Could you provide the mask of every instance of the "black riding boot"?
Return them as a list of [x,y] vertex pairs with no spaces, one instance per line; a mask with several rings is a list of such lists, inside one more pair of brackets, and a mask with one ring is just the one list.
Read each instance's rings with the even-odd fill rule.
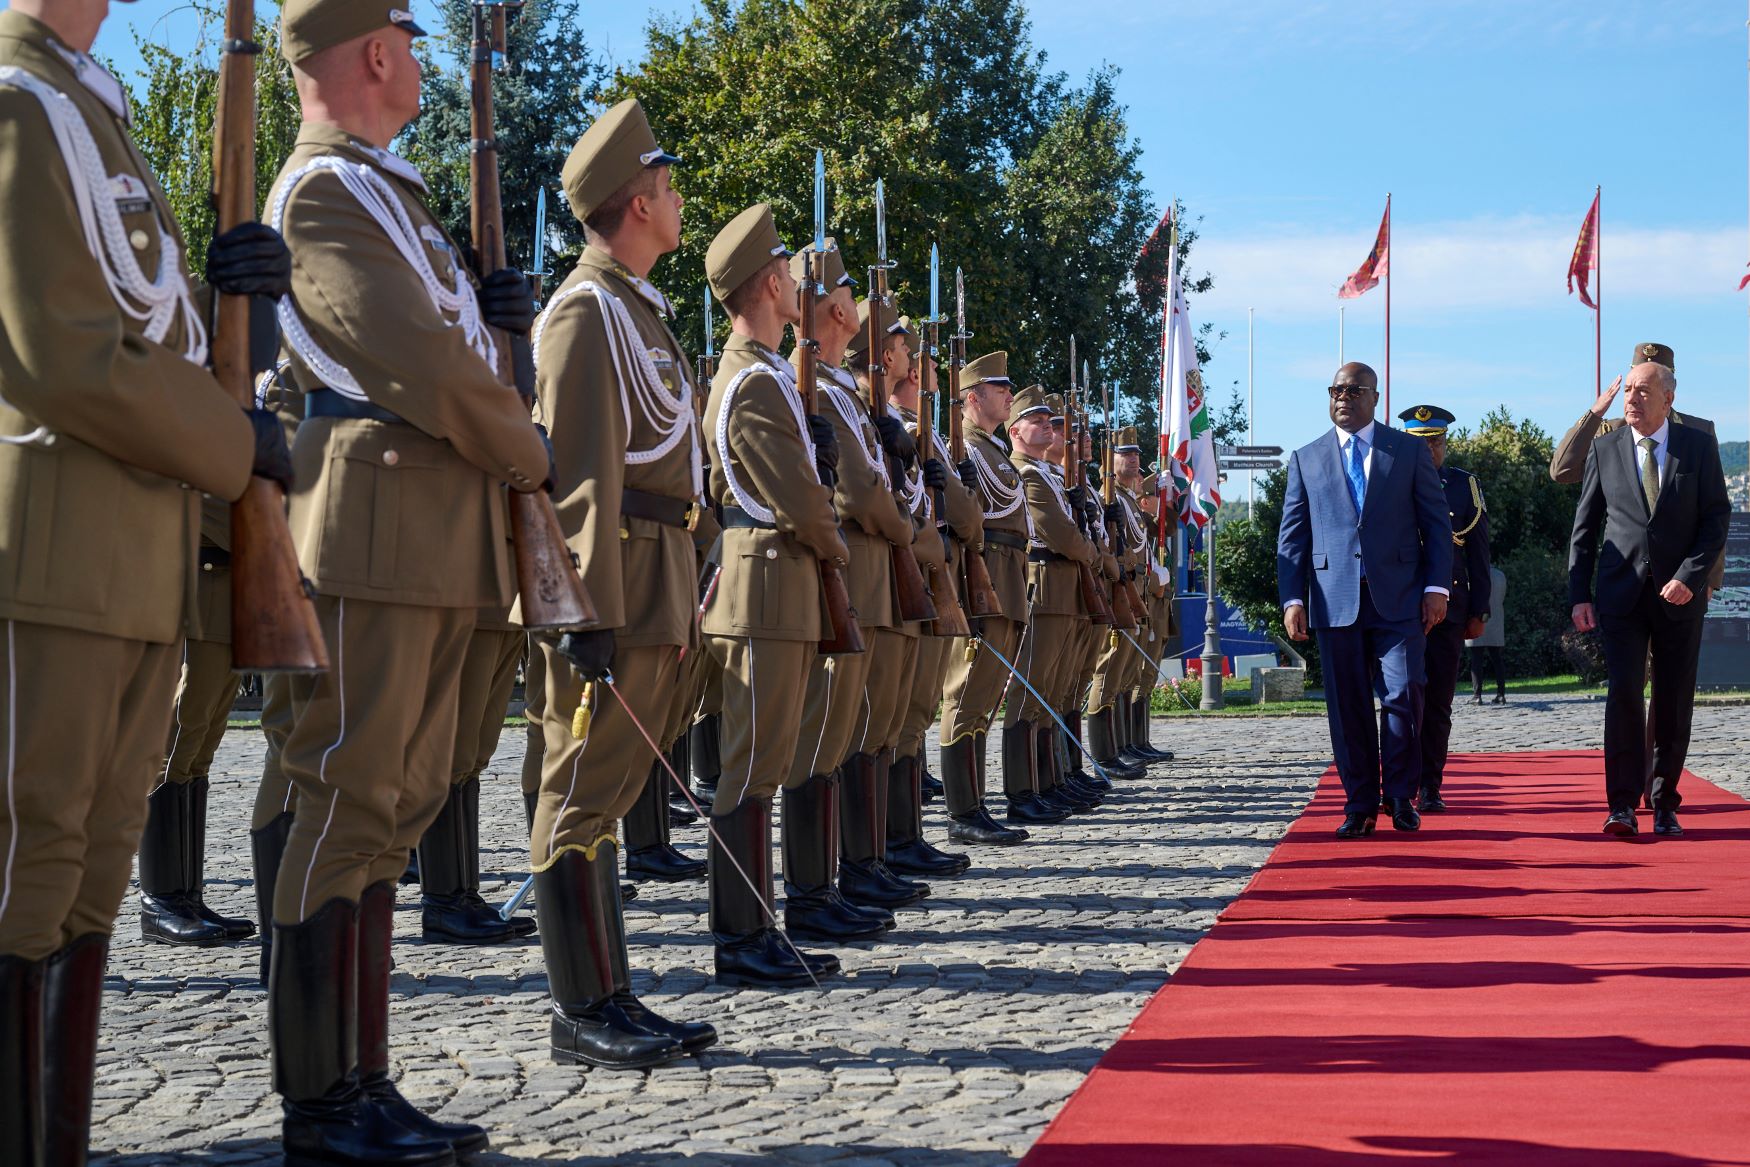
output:
[[1145,693],[1140,700],[1133,697],[1129,699],[1127,707],[1132,729],[1132,748],[1138,753],[1153,762],[1171,762],[1175,756],[1171,751],[1156,749],[1150,740],[1151,713],[1148,702],[1152,691],[1145,687]]
[[43,983],[47,960],[30,960],[16,955],[0,955],[0,1163],[26,1165],[35,1164],[37,1142],[45,1118],[42,1113],[43,1033]]
[[279,870],[294,819],[293,813],[285,812],[273,818],[265,827],[250,832],[257,914],[260,925],[260,952],[259,975],[264,987],[268,984],[271,967],[274,901]]
[[942,780],[929,770],[925,756],[920,750],[921,783],[923,792],[923,803],[927,805],[945,796],[945,786]]
[[478,850],[478,778],[450,786],[444,806],[419,843],[422,890],[422,932],[426,938],[468,944],[500,943],[533,934],[536,921],[526,916],[506,921],[479,895]]
[[949,818],[949,838],[954,842],[997,845],[1012,845],[1026,840],[1028,832],[1002,826],[993,819],[985,805],[978,752],[983,735],[972,734],[942,748],[941,755],[945,797]]
[[47,957],[41,964],[40,1094],[39,1163],[47,1167],[82,1167],[87,1157],[104,970],[110,937],[94,932],[81,937]]
[[1114,706],[1114,727],[1120,742],[1119,757],[1128,764],[1142,770],[1164,760],[1155,756],[1139,743],[1133,711],[1133,699],[1129,693],[1121,693],[1116,696]]
[[385,881],[371,885],[362,893],[358,909],[357,967],[357,1052],[359,1085],[367,1103],[410,1132],[431,1142],[448,1144],[460,1160],[489,1147],[487,1130],[474,1124],[436,1121],[418,1110],[402,1096],[389,1076],[388,1026],[395,884]]
[[698,821],[699,814],[688,800],[687,794],[670,775],[670,770],[685,783],[690,773],[690,734],[682,733],[671,746],[667,756],[670,767],[662,771],[661,787],[666,795],[666,803],[670,826],[688,826]]
[[671,1061],[683,1053],[678,1038],[653,1032],[633,1023],[615,1002],[615,963],[625,943],[618,899],[617,849],[610,839],[596,843],[593,858],[586,850],[564,849],[548,868],[535,874],[540,933],[552,993],[551,1050],[555,1062],[624,1070],[644,1069]]
[[885,864],[885,789],[887,777],[876,756],[861,752],[851,755],[840,769],[841,809],[841,858],[837,883],[842,896],[854,904],[892,909],[916,904],[928,894],[928,886],[897,877]]
[[197,906],[200,892],[193,862],[195,841],[193,785],[164,782],[149,794],[147,818],[140,844],[138,874],[140,889],[140,923],[142,938],[149,943],[203,947],[217,946],[232,938],[224,925],[207,919]]
[[1075,795],[1063,783],[1063,771],[1058,754],[1059,729],[1053,724],[1036,727],[1034,737],[1035,771],[1042,802],[1051,807],[1064,810],[1073,815],[1093,809],[1093,804]]
[[834,881],[838,866],[839,825],[838,784],[834,775],[814,775],[798,788],[782,790],[782,845],[786,931],[794,938],[835,943],[876,939],[895,925],[890,911],[853,905],[841,896]]
[[1044,801],[1040,793],[1034,742],[1034,725],[1027,721],[1017,721],[1013,726],[1004,726],[1002,744],[1005,794],[1008,802],[1007,819],[1011,822],[1046,824],[1060,822],[1068,817],[1068,807]]
[[922,756],[912,755],[891,762],[888,813],[886,820],[886,862],[889,867],[900,874],[951,877],[964,873],[972,864],[966,854],[943,852],[929,843],[923,835]]
[[1084,730],[1084,715],[1079,709],[1067,712],[1064,719],[1070,730],[1064,743],[1068,774],[1072,775],[1078,785],[1089,789],[1102,796],[1112,788],[1111,781],[1097,772],[1091,772],[1084,767],[1086,738]]
[[1115,729],[1116,711],[1110,706],[1086,715],[1086,740],[1089,751],[1100,765],[1114,773],[1122,773],[1124,768],[1118,760],[1119,750]]
[[674,848],[670,841],[670,807],[664,792],[671,781],[662,762],[658,761],[651,766],[637,800],[624,818],[627,875],[632,879],[677,882],[700,878],[705,875],[706,862],[689,858]]
[[210,779],[204,774],[191,779],[193,830],[192,847],[193,903],[202,918],[224,927],[229,939],[245,939],[256,934],[256,924],[247,918],[223,916],[204,903],[204,866]]
[[334,898],[301,924],[274,926],[273,965],[269,991],[269,1030],[274,1086],[282,1096],[282,1143],[287,1167],[453,1167],[456,1159],[449,1142],[422,1137],[399,1123],[367,1099],[360,1083],[358,1060],[358,905]]
[[714,965],[718,983],[756,987],[792,987],[810,984],[820,976],[838,973],[840,965],[835,955],[798,953],[774,925],[771,854],[771,802],[764,799],[749,799],[727,814],[713,815],[709,849],[709,919],[715,946]]
[[720,735],[721,714],[712,714],[693,722],[688,732],[690,760],[695,794],[703,806],[709,808],[714,801],[721,770]]

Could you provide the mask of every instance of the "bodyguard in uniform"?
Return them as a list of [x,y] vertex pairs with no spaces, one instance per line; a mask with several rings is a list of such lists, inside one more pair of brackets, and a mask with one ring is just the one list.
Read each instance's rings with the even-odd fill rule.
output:
[[1398,414],[1407,433],[1426,439],[1449,507],[1453,540],[1452,575],[1446,618],[1428,631],[1424,659],[1426,674],[1421,734],[1420,811],[1437,814],[1447,809],[1440,792],[1451,732],[1451,712],[1464,641],[1482,634],[1490,604],[1488,524],[1480,481],[1467,471],[1446,465],[1447,429],[1457,418],[1439,406],[1417,405]]
[[534,492],[551,479],[551,451],[516,393],[495,376],[491,327],[526,333],[533,319],[532,289],[517,271],[494,272],[477,291],[457,248],[429,208],[420,172],[387,149],[419,109],[420,67],[412,43],[421,31],[406,11],[371,0],[288,0],[282,11],[282,51],[292,66],[303,114],[303,129],[270,195],[269,213],[292,251],[294,304],[280,310],[294,381],[305,393],[307,415],[293,447],[300,483],[291,500],[290,521],[302,568],[313,583],[333,666],[326,675],[292,680],[293,723],[281,760],[298,798],[276,885],[269,1018],[276,1088],[284,1098],[283,1136],[289,1162],[440,1164],[486,1146],[483,1129],[429,1120],[400,1097],[388,1073],[389,955],[395,887],[408,855],[448,797],[461,670],[479,609],[511,602],[507,488]]
[[[207,372],[207,337],[183,259],[186,248],[167,200],[128,136],[128,102],[122,85],[88,55],[108,4],[15,0],[0,16],[0,547],[7,548],[0,583],[0,1039],[0,1163],[47,1167],[85,1163],[103,978],[109,940],[146,815],[147,790],[162,767],[199,536],[199,491],[225,501],[240,498],[253,472],[290,485],[291,473],[282,433],[269,415],[241,411]],[[287,283],[285,248],[273,233],[249,223],[214,242],[208,252],[208,278],[225,294],[280,294]]]
[[710,913],[717,977],[724,983],[779,987],[805,984],[839,969],[837,957],[796,952],[775,924],[771,860],[771,802],[794,760],[808,677],[822,637],[819,562],[845,565],[850,557],[820,471],[830,476],[840,457],[831,424],[818,415],[805,415],[791,364],[777,353],[786,326],[800,323],[799,290],[767,204],[757,204],[736,216],[714,239],[707,251],[707,279],[730,315],[733,330],[717,370],[707,411],[712,494],[723,510],[722,569],[704,612],[702,627],[709,649],[722,666],[721,774],[713,807],[709,856]]
[[712,1026],[669,1022],[645,1008],[632,993],[620,898],[615,827],[646,787],[662,730],[671,693],[682,682],[681,655],[699,647],[693,619],[695,574],[692,533],[703,470],[688,357],[668,324],[673,310],[648,277],[656,263],[680,244],[682,199],[669,182],[677,158],[659,148],[640,104],[627,99],[599,118],[576,144],[563,171],[564,192],[589,241],[576,267],[553,294],[534,332],[539,408],[554,443],[559,518],[599,613],[601,629],[538,640],[545,683],[542,718],[544,763],[531,840],[540,931],[553,997],[551,1036],[554,1060],[617,1069],[643,1069],[715,1042]]

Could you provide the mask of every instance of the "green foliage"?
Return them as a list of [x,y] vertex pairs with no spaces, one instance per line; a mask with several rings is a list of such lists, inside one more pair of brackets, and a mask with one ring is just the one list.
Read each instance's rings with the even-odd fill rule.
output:
[[1720,443],[1720,451],[1723,471],[1727,477],[1743,474],[1750,470],[1750,442],[1742,441],[1725,441]]
[[[589,102],[602,80],[602,71],[587,45],[577,0],[529,0],[509,25],[506,68],[494,76],[494,133],[499,145],[500,181],[508,256],[512,265],[528,269],[533,263],[533,235],[538,191],[548,189],[548,270],[564,272],[563,257],[582,251],[583,237],[560,192],[560,174],[571,149],[593,119]],[[423,171],[433,211],[458,240],[469,240],[471,110],[468,65],[471,58],[471,5],[468,0],[441,0],[442,27],[429,43],[421,113],[396,144],[399,151]]]
[[782,236],[795,247],[811,236],[813,150],[826,151],[829,230],[859,280],[876,257],[873,193],[877,177],[886,185],[892,284],[906,313],[928,309],[928,257],[932,242],[940,244],[944,267],[942,308],[951,313],[954,267],[965,270],[973,353],[1006,348],[1013,378],[1063,386],[1072,334],[1097,383],[1112,381],[1125,418],[1156,394],[1164,247],[1137,261],[1159,217],[1140,180],[1138,145],[1131,138],[1111,68],[1097,70],[1079,84],[1046,70],[1017,0],[705,0],[702,13],[687,21],[659,21],[649,28],[646,63],[613,79],[610,97],[638,96],[664,146],[687,159],[674,176],[687,201],[682,249],[656,273],[681,310],[680,334],[693,345],[701,335],[702,261],[711,237],[731,217],[756,201],[770,202]]
[[[196,43],[185,53],[135,36],[144,66],[144,77],[132,95],[135,142],[163,188],[188,246],[187,261],[197,279],[204,271],[206,243],[212,236],[215,218],[211,200],[213,128],[217,98],[217,55],[223,32],[223,13],[213,0],[191,0],[202,21]],[[257,207],[263,207],[275,177],[296,140],[301,117],[289,67],[279,55],[277,21],[256,20],[255,39],[263,47],[256,59],[257,95]]]

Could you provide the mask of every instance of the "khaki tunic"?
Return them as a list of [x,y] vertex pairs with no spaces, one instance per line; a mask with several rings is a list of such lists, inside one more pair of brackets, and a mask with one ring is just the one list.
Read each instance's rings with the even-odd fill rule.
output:
[[[1030,685],[1048,700],[1061,703],[1078,680],[1086,647],[1079,624],[1087,619],[1080,596],[1079,563],[1097,564],[1100,550],[1083,533],[1060,496],[1061,488],[1050,465],[1017,451],[1010,458],[1020,476],[1034,533],[1034,548],[1064,557],[1057,561],[1029,563],[1030,605],[1028,626],[1019,650],[1018,666]],[[1026,721],[1050,724],[1050,716],[1034,695],[1018,684],[1010,689],[1004,724]]]
[[[470,345],[452,313],[438,308],[413,265],[332,170],[305,168],[323,157],[363,166],[383,180],[422,239],[436,279],[446,288],[456,280],[459,251],[425,203],[423,188],[392,158],[331,125],[308,123],[275,184],[273,202],[284,201],[282,231],[292,252],[294,297],[302,324],[326,356],[348,369],[371,404],[396,414],[402,422],[311,416],[299,426],[293,452],[299,480],[290,500],[290,519],[301,565],[318,590],[317,610],[328,638],[332,667],[326,675],[291,679],[292,726],[280,762],[297,793],[295,816],[276,889],[275,922],[300,923],[335,897],[355,901],[366,886],[401,875],[407,853],[442,807],[454,758],[460,676],[479,609],[506,607],[513,598],[505,485],[530,490],[546,476],[546,452],[522,402]],[[305,394],[323,385],[297,351],[291,352],[290,377]]]
[[[45,428],[49,436],[0,444],[0,633],[5,642],[0,688],[0,954],[39,960],[83,935],[111,931],[144,822],[146,792],[162,766],[181,639],[193,603],[199,491],[236,499],[247,485],[254,450],[250,424],[203,367],[184,358],[191,338],[178,315],[158,342],[148,338],[145,323],[122,310],[87,242],[75,202],[73,179],[42,102],[23,86],[0,80],[0,437],[20,438]],[[96,200],[113,199],[129,254],[109,258],[155,275],[171,247],[187,253],[162,190],[128,136],[120,85],[86,57],[67,48],[42,23],[11,9],[0,13],[0,68],[18,69],[62,95],[95,144],[107,183],[90,192]],[[186,267],[166,271],[167,287],[188,288]]]

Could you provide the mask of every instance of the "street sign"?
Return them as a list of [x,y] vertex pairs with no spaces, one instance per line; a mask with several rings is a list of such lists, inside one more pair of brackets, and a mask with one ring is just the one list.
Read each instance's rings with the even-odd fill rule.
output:
[[1283,454],[1283,448],[1278,446],[1217,445],[1217,456],[1224,458],[1244,458],[1277,457]]
[[1219,461],[1220,468],[1224,471],[1273,470],[1281,468],[1281,462],[1275,459],[1267,458],[1224,458]]

